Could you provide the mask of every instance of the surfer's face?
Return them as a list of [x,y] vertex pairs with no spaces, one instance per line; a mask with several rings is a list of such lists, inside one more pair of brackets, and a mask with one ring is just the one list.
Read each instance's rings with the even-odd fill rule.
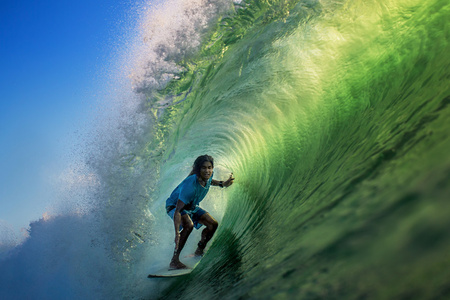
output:
[[207,180],[212,176],[213,168],[211,162],[207,161],[205,162],[204,162],[200,169],[200,175],[202,179],[206,181]]

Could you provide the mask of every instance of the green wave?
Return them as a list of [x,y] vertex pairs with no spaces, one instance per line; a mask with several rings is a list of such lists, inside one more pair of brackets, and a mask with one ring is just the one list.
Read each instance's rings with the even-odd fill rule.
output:
[[155,131],[160,133],[149,148],[161,150],[161,183],[178,173],[173,168],[205,153],[213,154],[221,168],[232,170],[237,178],[234,186],[226,191],[228,204],[216,239],[198,268],[169,287],[161,297],[168,299],[202,298],[209,299],[337,299],[391,299],[395,298],[432,299],[448,296],[449,286],[448,279],[450,240],[448,233],[450,160],[449,117],[449,5],[447,1],[246,1],[237,6],[234,14],[220,19],[198,56],[179,63],[186,71],[157,96],[172,99],[171,106],[162,108],[149,103],[149,111],[159,118]]

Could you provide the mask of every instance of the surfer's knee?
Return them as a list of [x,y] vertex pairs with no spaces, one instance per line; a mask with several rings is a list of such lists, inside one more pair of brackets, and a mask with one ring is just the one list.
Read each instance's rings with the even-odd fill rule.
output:
[[193,231],[194,227],[193,223],[191,222],[190,221],[186,227],[186,230],[190,232]]
[[203,217],[203,224],[211,231],[215,231],[218,227],[218,223],[213,217],[208,214],[205,214]]
[[209,230],[213,231],[217,231],[216,230],[218,227],[218,223],[217,221],[213,219],[209,224]]
[[183,230],[187,230],[185,231],[190,232],[193,230],[194,226],[193,222],[190,220],[183,223],[185,224],[181,225],[183,226]]
[[193,222],[189,216],[183,214],[181,222],[182,221],[181,225],[184,231],[185,229],[186,231],[187,232],[191,232],[193,230],[194,226]]

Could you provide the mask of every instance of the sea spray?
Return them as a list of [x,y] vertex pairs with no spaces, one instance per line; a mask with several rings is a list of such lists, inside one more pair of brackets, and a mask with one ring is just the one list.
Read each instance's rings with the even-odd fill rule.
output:
[[[165,255],[173,250],[173,238],[159,228],[167,226],[160,219],[156,220],[153,209],[162,210],[159,205],[151,205],[167,195],[168,190],[158,194],[159,166],[165,147],[156,128],[155,115],[150,112],[158,98],[152,96],[153,90],[164,87],[168,81],[176,76],[178,69],[172,72],[165,66],[195,53],[203,35],[209,31],[208,22],[217,19],[218,13],[229,7],[230,2],[210,1],[174,1],[158,7],[149,5],[144,8],[152,13],[142,12],[142,28],[131,33],[123,48],[126,52],[116,56],[120,61],[112,64],[117,74],[107,77],[111,82],[107,91],[99,93],[105,98],[99,102],[92,128],[87,137],[83,136],[80,148],[74,151],[73,160],[61,178],[61,200],[55,207],[51,207],[46,217],[31,224],[28,239],[5,255],[0,264],[2,269],[0,297],[7,299],[41,298],[52,299],[88,299],[141,298],[146,294],[156,294],[164,285],[151,284],[146,277],[146,270],[151,265],[167,263]],[[166,11],[175,11],[179,22],[171,25],[172,19],[166,16],[165,25],[156,27],[147,24]],[[172,183],[187,175],[190,162],[186,161],[180,164]],[[147,32],[156,29],[158,37],[157,42],[151,44],[148,39],[155,39],[155,32]],[[223,210],[210,204],[210,211]],[[190,30],[191,35],[186,35],[186,27]],[[27,288],[22,288],[26,281]],[[154,78],[160,82],[155,84]]]

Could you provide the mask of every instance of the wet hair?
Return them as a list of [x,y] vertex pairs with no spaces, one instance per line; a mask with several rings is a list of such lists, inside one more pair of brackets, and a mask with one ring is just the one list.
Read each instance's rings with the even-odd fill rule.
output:
[[200,173],[201,168],[205,162],[209,162],[213,165],[211,166],[214,167],[214,160],[212,156],[206,155],[202,155],[198,157],[197,157],[193,165],[192,170],[189,175],[190,176],[194,174],[198,175],[199,177]]

